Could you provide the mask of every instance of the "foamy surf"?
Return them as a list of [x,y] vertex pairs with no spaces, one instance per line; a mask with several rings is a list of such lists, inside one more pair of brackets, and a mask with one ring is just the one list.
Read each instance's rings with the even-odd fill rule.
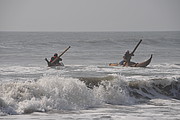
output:
[[[44,75],[39,79],[35,81],[26,81],[8,82],[0,84],[1,108],[1,115],[10,114],[20,114],[38,112],[48,112],[56,110],[56,111],[61,110],[83,110],[91,108],[95,108],[106,104],[117,105],[131,105],[136,104],[140,102],[146,102],[152,99],[158,98],[165,99],[169,98],[180,99],[179,89],[180,87],[179,78],[175,79],[176,78],[156,79],[158,80],[153,79],[145,81],[146,80],[141,80],[127,81],[125,77],[120,75],[97,78],[83,78],[78,79],[78,78],[63,77],[60,75]],[[90,85],[96,84],[93,89],[88,87],[86,81],[90,80]]]
[[4,112],[6,108],[9,109],[8,106],[12,106],[11,107],[15,112],[11,113],[7,112],[8,114],[12,114],[16,113],[18,114],[27,113],[38,112],[36,111],[43,112],[50,111],[54,109],[57,110],[74,110],[85,109],[90,107],[94,107],[99,104],[99,101],[94,97],[93,92],[93,91],[88,89],[85,84],[80,81],[76,79],[70,78],[66,78],[58,76],[45,76],[36,81],[32,81],[22,82],[21,81],[15,82],[10,82],[3,84],[1,84],[1,101],[2,105],[1,106],[4,110],[0,112]]
[[[88,88],[84,82],[78,79],[72,78],[66,78],[58,75],[54,76],[50,75],[46,75],[44,76],[38,80],[34,81],[29,81],[21,82],[23,81],[12,82],[8,82],[0,85],[1,91],[1,108],[3,108],[1,112],[5,114],[20,114],[38,112],[47,112],[55,110],[79,110],[98,107],[98,106],[109,103],[114,104],[125,104],[129,98],[127,97],[128,95],[122,87],[120,81],[116,80],[113,82],[107,81],[109,80],[102,79],[104,82],[101,83],[99,87],[96,87],[93,89]],[[108,78],[112,81],[114,80],[110,78]]]

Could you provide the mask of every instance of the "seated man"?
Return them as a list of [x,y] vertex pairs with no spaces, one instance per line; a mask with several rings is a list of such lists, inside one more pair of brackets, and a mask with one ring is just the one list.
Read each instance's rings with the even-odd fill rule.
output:
[[[62,61],[62,59],[58,57],[58,54],[56,52],[53,57],[51,57],[51,60],[49,62],[47,58],[45,58],[46,62],[48,63],[48,66],[50,67],[50,66],[64,66],[64,64],[62,62],[59,62]],[[56,60],[55,59],[56,59]],[[54,60],[55,60],[55,61]]]
[[[53,57],[51,57],[50,63],[53,65],[58,66],[56,65],[60,65],[62,64],[58,62],[62,61],[62,59],[58,57],[58,54],[56,52]],[[56,61],[53,60],[57,59],[56,60]],[[52,64],[52,62],[53,62],[53,63]]]
[[118,64],[123,65],[127,64],[125,63],[129,64],[131,59],[131,56],[134,56],[134,54],[132,54],[128,51],[130,50],[127,50],[123,57],[123,60]]

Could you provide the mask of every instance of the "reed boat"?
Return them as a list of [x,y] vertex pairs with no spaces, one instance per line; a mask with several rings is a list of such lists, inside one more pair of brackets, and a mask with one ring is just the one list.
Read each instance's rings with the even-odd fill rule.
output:
[[151,61],[153,55],[151,54],[150,58],[147,60],[143,62],[139,63],[132,62],[124,64],[126,65],[121,65],[118,63],[110,63],[109,66],[124,66],[128,67],[126,66],[133,67],[145,67],[149,65]]

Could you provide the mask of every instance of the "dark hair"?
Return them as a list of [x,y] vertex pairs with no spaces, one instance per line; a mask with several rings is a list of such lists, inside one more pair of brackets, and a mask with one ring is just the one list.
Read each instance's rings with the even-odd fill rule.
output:
[[56,53],[53,55],[57,57],[59,55]]

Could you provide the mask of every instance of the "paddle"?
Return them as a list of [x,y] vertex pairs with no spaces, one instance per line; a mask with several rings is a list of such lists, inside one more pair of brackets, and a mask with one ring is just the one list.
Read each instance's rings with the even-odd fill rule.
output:
[[54,59],[51,63],[52,65],[55,61],[56,63],[56,59],[57,61],[68,49],[72,46],[70,46],[64,50],[59,56]]
[[131,54],[135,54],[133,53],[135,52],[137,48],[140,44],[142,42],[142,38],[131,53]]

